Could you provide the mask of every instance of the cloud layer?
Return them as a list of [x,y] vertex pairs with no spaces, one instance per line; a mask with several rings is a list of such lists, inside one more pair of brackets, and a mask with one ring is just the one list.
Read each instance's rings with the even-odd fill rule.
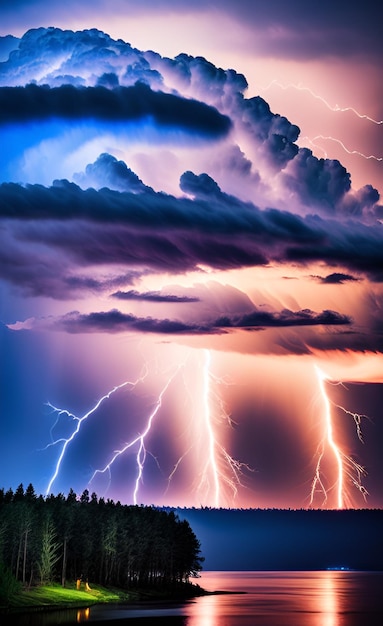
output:
[[[214,16],[217,35],[227,46],[227,31],[220,27],[230,19],[230,44],[239,58],[244,49],[266,74],[271,54],[284,58],[282,72],[297,61],[320,60],[334,66],[350,57],[359,72],[362,62],[374,64],[382,45],[377,20],[366,19],[368,6],[276,2],[263,7],[253,2],[191,3],[148,0],[140,3],[93,1],[92,22],[111,25],[129,9],[129,21],[117,25],[134,34],[136,23],[149,39],[156,32],[179,40],[181,52],[173,56],[142,48],[93,28],[80,30],[89,10],[83,3],[2,2],[0,28],[6,28],[18,12],[40,27],[0,39],[0,171],[0,361],[2,417],[1,456],[17,484],[38,475],[48,489],[84,488],[96,468],[101,468],[91,487],[114,497],[152,502],[178,503],[205,504],[301,506],[318,471],[324,402],[317,365],[333,380],[381,381],[383,341],[383,210],[377,190],[370,183],[358,188],[344,162],[314,155],[314,146],[281,106],[270,106],[239,70],[221,68],[198,53],[194,57],[182,39],[198,20],[198,41],[202,41],[209,25],[201,18]],[[362,456],[355,410],[344,401],[349,387],[324,383],[334,415],[347,407],[333,427],[338,439],[344,428],[345,442]],[[327,505],[334,505],[333,453],[323,450],[331,477]],[[110,470],[106,463],[130,440],[133,444]],[[40,20],[61,25],[73,9],[71,28],[41,27]],[[344,467],[358,483],[358,464]],[[222,475],[213,474],[212,446]],[[65,453],[55,479],[52,472],[61,451]],[[244,469],[244,487],[237,479]],[[75,435],[64,445],[68,432]]]
[[[53,28],[40,28],[26,32],[19,40],[3,40],[3,49],[14,48],[0,66],[1,133],[14,140],[6,170],[12,176],[0,184],[1,279],[19,294],[61,302],[98,297],[118,299],[122,311],[101,304],[76,313],[61,311],[56,320],[56,327],[71,332],[131,331],[165,334],[224,334],[235,329],[354,325],[354,310],[340,310],[331,303],[318,308],[295,302],[292,307],[270,299],[262,310],[250,301],[241,310],[220,309],[204,294],[176,289],[135,288],[151,276],[170,275],[181,285],[185,273],[241,271],[256,268],[294,268],[310,274],[309,267],[321,267],[321,284],[344,286],[368,280],[372,286],[383,281],[383,233],[378,192],[370,185],[353,190],[350,174],[339,161],[315,157],[310,149],[298,147],[299,128],[280,113],[274,113],[262,97],[246,97],[247,79],[236,71],[218,68],[204,58],[181,54],[172,60],[152,51],[143,52],[96,29],[75,32]],[[72,170],[68,178],[52,179],[50,184],[19,183],[26,162],[33,162],[36,172],[48,169],[47,154],[54,148]],[[158,135],[138,134],[140,126],[150,126]],[[237,15],[256,14],[243,3]],[[179,313],[166,314],[165,306],[179,306]],[[153,315],[136,307],[157,307]],[[174,193],[162,189],[170,182]]]

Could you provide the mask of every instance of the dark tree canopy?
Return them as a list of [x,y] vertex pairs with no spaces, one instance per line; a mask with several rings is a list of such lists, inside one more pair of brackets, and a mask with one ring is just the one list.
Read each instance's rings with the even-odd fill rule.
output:
[[15,491],[0,489],[0,563],[7,567],[16,579],[24,583],[37,582],[44,571],[44,581],[52,580],[65,584],[66,580],[75,580],[80,577],[91,582],[128,588],[132,586],[170,586],[185,582],[201,570],[200,544],[187,521],[180,521],[175,513],[144,506],[131,506],[100,498],[86,490],[78,497],[72,489],[66,497],[62,494],[44,497],[36,495],[33,486],[29,485],[25,491],[21,484]]

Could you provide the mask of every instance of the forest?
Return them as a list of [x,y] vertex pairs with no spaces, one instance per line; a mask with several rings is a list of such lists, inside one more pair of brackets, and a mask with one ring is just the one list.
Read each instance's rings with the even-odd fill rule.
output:
[[44,497],[36,494],[31,483],[25,490],[22,483],[15,491],[0,489],[0,579],[9,577],[27,587],[59,581],[64,587],[67,581],[80,581],[84,584],[98,584],[118,587],[122,589],[153,587],[172,587],[189,581],[189,577],[197,575],[201,568],[200,543],[186,520],[180,520],[175,512],[156,509],[148,506],[131,506],[100,498],[86,490],[79,496],[72,490],[65,496],[61,494]]

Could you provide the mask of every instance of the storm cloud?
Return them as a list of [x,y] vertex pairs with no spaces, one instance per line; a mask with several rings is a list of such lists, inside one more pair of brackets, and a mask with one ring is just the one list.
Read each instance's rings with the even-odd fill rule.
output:
[[[176,319],[158,319],[150,317],[141,317],[115,309],[107,311],[94,312],[85,314],[75,311],[56,319],[40,320],[28,320],[26,326],[30,328],[47,328],[66,331],[71,333],[106,332],[110,333],[127,332],[152,333],[174,335],[191,335],[222,334],[235,329],[258,330],[269,328],[324,325],[322,326],[346,325],[351,323],[350,318],[333,311],[324,311],[317,313],[310,310],[296,311],[284,310],[280,312],[269,312],[256,310],[249,314],[239,317],[222,317],[211,322],[199,324],[195,323],[186,323]],[[23,324],[18,324],[17,329],[23,328]]]
[[314,261],[322,262],[330,267],[335,264],[365,274],[375,281],[383,280],[383,229],[381,224],[371,226],[353,221],[339,222],[314,216],[301,217],[278,209],[262,210],[249,203],[244,203],[221,192],[209,177],[198,177],[188,173],[183,179],[183,188],[198,195],[193,198],[177,197],[140,188],[141,193],[119,192],[103,188],[98,191],[91,189],[84,190],[69,181],[56,181],[50,189],[37,185],[24,186],[4,183],[0,186],[0,215],[6,222],[6,229],[2,234],[22,251],[20,258],[26,257],[29,273],[36,246],[44,242],[44,258],[51,253],[63,256],[69,266],[73,264],[73,258],[82,267],[93,264],[125,264],[131,267],[144,264],[153,270],[166,269],[176,273],[197,268],[202,263],[214,268],[228,269],[289,262],[293,261],[302,265]]
[[151,119],[160,126],[177,128],[187,132],[219,137],[228,133],[231,121],[213,108],[201,102],[186,99],[176,95],[152,91],[150,86],[137,82],[134,86],[109,89],[105,87],[77,87],[69,85],[53,88],[31,84],[24,87],[0,87],[1,123],[20,122],[27,120],[42,120],[54,117],[69,120],[93,119],[105,121],[135,121]]
[[147,292],[141,293],[135,290],[130,290],[126,292],[124,291],[118,291],[110,295],[116,299],[125,300],[134,300],[150,302],[163,303],[184,303],[197,302],[200,300],[198,297],[171,295],[173,294],[165,294],[161,292]]
[[[383,212],[373,168],[380,168],[377,149],[381,130],[378,91],[370,111],[368,90],[381,60],[380,8],[366,18],[370,6],[275,2],[266,6],[251,2],[193,3],[146,0],[141,3],[94,1],[91,10],[84,3],[2,2],[0,30],[26,16],[12,37],[0,38],[0,195],[1,388],[5,390],[1,458],[5,459],[16,485],[39,476],[48,492],[81,485],[95,467],[102,468],[123,442],[138,442],[147,459],[141,462],[132,447],[119,466],[97,473],[94,489],[109,489],[112,497],[167,504],[190,498],[191,505],[302,506],[315,477],[324,494],[313,494],[313,506],[340,506],[334,497],[333,451],[321,447],[324,394],[328,392],[334,419],[348,393],[347,385],[331,385],[331,381],[381,381],[383,342]],[[342,454],[352,448],[364,464],[351,411],[333,426]],[[268,467],[261,467],[252,442],[261,440],[267,438]],[[363,501],[358,463],[344,468]],[[306,117],[320,122],[325,107],[327,128],[307,133]],[[244,485],[237,481],[237,472],[248,464],[258,469]],[[217,476],[204,445],[210,438],[217,454]],[[54,476],[55,459],[68,448],[69,454]],[[269,488],[276,473],[291,483],[279,482],[273,496]],[[294,95],[314,105],[310,110],[293,104]],[[326,148],[339,129],[335,152]],[[331,485],[319,467],[322,456]],[[73,485],[75,458],[80,478]]]

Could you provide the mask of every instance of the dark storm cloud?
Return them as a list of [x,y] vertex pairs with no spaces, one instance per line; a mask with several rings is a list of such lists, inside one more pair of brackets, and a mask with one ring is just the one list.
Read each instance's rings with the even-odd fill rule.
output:
[[257,310],[241,317],[232,318],[226,317],[220,318],[215,322],[218,327],[250,328],[265,327],[306,326],[323,325],[342,325],[351,323],[351,317],[343,315],[331,310],[325,310],[318,314],[308,309],[295,312],[285,309],[280,312],[270,312]]
[[190,194],[196,197],[222,196],[221,190],[217,183],[209,175],[205,173],[196,176],[192,171],[187,171],[180,177],[180,187],[185,193]]
[[[246,99],[243,94],[248,85],[245,77],[231,69],[223,70],[202,57],[195,57],[182,53],[171,60],[153,52],[140,52],[121,40],[115,41],[106,34],[94,29],[78,32],[39,28],[26,32],[20,41],[19,49],[13,52],[8,62],[0,64],[0,84],[17,85],[28,83],[38,75],[41,91],[36,91],[38,85],[27,85],[27,96],[29,89],[31,116],[45,117],[49,114],[72,118],[88,116],[105,119],[141,119],[151,113],[158,125],[170,125],[210,136],[222,136],[228,131],[230,124],[239,126],[255,144],[260,154],[274,170],[281,170],[299,151],[295,142],[299,134],[299,128],[277,113],[272,113],[266,101],[259,97]],[[185,87],[195,101],[181,99],[175,108],[180,96],[162,92],[167,90],[165,75],[180,88]],[[240,160],[238,152],[230,152],[236,171],[248,176],[252,164],[243,156]],[[5,116],[10,108],[12,119],[23,115],[23,109],[4,104]],[[90,88],[81,86],[81,77],[85,75]],[[11,94],[24,93],[21,91],[4,92],[13,105]],[[50,91],[43,85],[44,81],[52,87]],[[189,109],[184,116],[185,101]]]
[[70,313],[60,318],[53,323],[53,327],[65,330],[72,333],[91,332],[108,332],[112,333],[132,331],[146,333],[169,334],[210,334],[220,332],[219,329],[215,329],[208,326],[193,324],[188,324],[178,320],[161,319],[161,320],[148,317],[144,318],[135,316],[127,313],[123,313],[116,309],[105,312],[96,312],[88,314],[81,314],[77,312]]
[[[323,213],[336,212],[349,216],[378,216],[379,193],[369,184],[358,191],[351,190],[350,175],[338,161],[316,158],[309,149],[299,149],[296,143],[300,130],[285,117],[271,111],[267,102],[261,97],[244,98],[247,83],[245,77],[231,69],[224,71],[202,57],[180,54],[171,60],[153,52],[141,52],[121,40],[114,40],[108,35],[95,29],[76,32],[54,28],[40,28],[26,32],[7,62],[0,63],[0,83],[8,85],[0,89],[0,102],[4,120],[50,119],[54,117],[69,119],[96,119],[100,122],[152,120],[161,129],[181,129],[196,138],[222,138],[229,130],[245,132],[258,158],[275,173],[280,172],[279,182],[300,203]],[[106,164],[106,156],[103,163],[97,162],[87,168],[87,172],[76,179],[82,187],[89,185],[98,188],[104,184],[120,191],[139,191],[139,184],[133,186],[133,175],[122,181],[122,162]],[[213,170],[226,180],[235,174],[246,178],[257,187],[263,182],[258,173],[252,171],[252,163],[236,145],[227,143],[212,164]],[[199,179],[199,195],[212,192],[215,182],[210,179],[210,189],[206,188],[208,174],[202,174],[205,189]],[[173,91],[175,86],[186,91],[194,100],[186,99]],[[183,182],[192,194],[195,182],[190,178]],[[8,86],[25,84],[37,78],[40,83],[14,87]],[[96,180],[102,169],[102,182]],[[88,87],[83,86],[84,76]]]
[[247,87],[247,82],[245,77],[231,69],[225,70],[218,68],[202,57],[193,57],[185,54],[181,54],[172,59],[163,58],[157,54],[151,52],[146,54],[149,61],[160,68],[165,76],[169,71],[177,77],[177,82],[184,85],[206,101],[215,106],[222,112],[228,114],[234,123],[239,126],[257,146],[261,153],[276,170],[282,169],[298,152],[298,147],[295,143],[301,130],[286,118],[277,113],[272,112],[267,102],[259,96],[244,98],[244,92]]
[[142,193],[146,191],[151,191],[151,188],[145,185],[142,181],[123,161],[119,160],[107,153],[102,153],[95,162],[86,166],[84,173],[75,174],[74,179],[77,184],[83,188],[93,187],[97,189],[104,187],[118,191],[125,191],[133,193]]
[[[296,241],[314,242],[322,238],[322,234],[318,235],[312,227],[306,224],[304,219],[290,213],[272,209],[262,210],[250,203],[245,203],[219,191],[218,185],[213,185],[216,193],[214,198],[202,199],[179,198],[160,192],[150,192],[138,194],[126,192],[119,192],[103,188],[98,191],[91,189],[83,190],[78,186],[65,180],[54,181],[53,186],[31,185],[22,186],[15,183],[4,183],[0,185],[0,217],[17,220],[32,221],[57,220],[68,223],[74,220],[86,220],[93,224],[102,223],[112,225],[114,223],[142,229],[146,233],[153,229],[175,231],[180,230],[191,231],[195,230],[216,235],[218,240],[220,236],[239,234],[270,237],[270,242],[278,239]],[[187,178],[202,179],[187,172]],[[202,176],[203,182],[211,178]]]
[[351,175],[338,160],[319,158],[314,155],[310,149],[300,148],[284,169],[281,176],[283,183],[288,191],[293,191],[303,205],[314,208],[324,214],[336,214],[347,217],[364,217],[376,219],[382,207],[378,204],[380,197],[379,192],[370,185],[366,185],[358,190],[351,189]]
[[67,120],[90,119],[115,122],[148,119],[153,119],[155,123],[161,126],[177,128],[206,136],[217,137],[226,135],[230,128],[230,120],[211,106],[195,100],[189,100],[176,95],[152,91],[150,87],[142,83],[137,83],[130,87],[119,87],[111,90],[104,87],[76,87],[72,85],[64,85],[54,88],[30,84],[23,87],[0,87],[0,106],[2,123],[55,118],[62,118]]
[[94,28],[75,32],[52,27],[42,28],[39,22],[38,28],[28,30],[18,41],[18,45],[4,62],[0,64],[0,84],[11,86],[24,85],[32,81],[41,85],[45,83],[54,86],[66,84],[88,84],[88,86],[101,86],[112,88],[120,85],[127,86],[134,85],[138,80],[160,90],[163,84],[161,76],[157,70],[151,68],[143,53],[120,39],[116,41],[106,34]]
[[140,317],[127,313],[123,313],[116,309],[105,312],[96,312],[88,314],[81,314],[77,312],[72,312],[59,318],[53,322],[53,327],[73,333],[84,332],[120,332],[133,331],[145,333],[171,334],[175,335],[184,334],[209,334],[226,333],[228,329],[258,329],[293,326],[342,325],[350,323],[350,318],[333,311],[323,311],[318,314],[308,309],[296,312],[285,310],[277,313],[256,311],[241,317],[223,317],[216,320],[212,323],[200,324],[185,323],[179,320],[159,319],[148,317]]
[[379,213],[383,210],[383,206],[379,205],[380,196],[378,191],[371,185],[367,184],[358,190],[351,193],[347,193],[341,200],[339,204],[339,209],[342,214],[349,216],[361,216],[364,214],[374,216],[379,219]]
[[196,297],[186,296],[180,296],[169,294],[165,294],[161,292],[156,291],[144,292],[139,292],[135,290],[126,291],[118,291],[112,294],[111,293],[112,297],[122,300],[134,300],[151,302],[160,303],[186,303],[199,302],[200,298]]
[[[99,191],[92,189],[84,191],[73,183],[58,180],[50,189],[39,185],[21,186],[13,183],[0,185],[0,216],[4,224],[5,249],[12,243],[15,250],[20,246],[20,255],[16,255],[19,273],[25,265],[28,276],[40,255],[44,258],[41,268],[41,282],[47,271],[44,267],[50,254],[67,268],[109,264],[144,267],[153,271],[164,270],[177,273],[198,268],[201,264],[222,269],[245,267],[290,261],[303,264],[313,261],[323,262],[330,266],[342,266],[350,271],[363,272],[378,281],[383,280],[383,226],[379,224],[369,226],[354,220],[344,220],[340,222],[311,215],[303,217],[276,209],[261,210],[251,203],[244,203],[220,191],[207,176],[198,177],[191,173],[186,176],[189,191],[197,191],[196,198],[177,198],[167,194],[150,191],[140,193],[116,192],[104,188]],[[16,279],[15,273],[11,272],[10,280]],[[200,196],[203,189],[205,197]]]
[[322,283],[327,284],[342,284],[345,282],[359,281],[357,280],[359,279],[351,275],[338,272],[334,272],[324,277],[319,277],[319,279]]
[[244,75],[232,69],[225,70],[214,65],[213,63],[201,56],[194,57],[190,55],[183,53],[178,54],[174,59],[163,57],[158,53],[153,51],[148,51],[144,53],[145,59],[166,74],[171,73],[177,77],[177,82],[181,84],[185,87],[192,87],[195,92],[203,95],[206,101],[224,104],[228,107],[235,101],[235,95],[241,94],[247,89],[248,85],[247,81]]
[[18,47],[19,43],[19,39],[11,35],[6,35],[8,36],[0,37],[0,62],[6,60],[8,57],[10,52]]
[[[69,295],[73,297],[77,291],[82,292],[87,290],[94,292],[103,292],[114,288],[128,285],[132,285],[141,278],[144,272],[130,271],[120,275],[107,277],[96,279],[90,276],[76,275],[63,276],[63,283],[61,286],[61,294],[63,299]],[[68,293],[68,288],[69,286],[70,293]]]
[[249,136],[254,138],[259,143],[263,145],[265,155],[273,165],[279,169],[282,168],[298,154],[299,147],[294,143],[298,138],[300,130],[297,126],[291,123],[284,117],[278,114],[272,113],[268,104],[263,98],[258,96],[248,99],[239,96],[236,103],[242,124]]
[[49,295],[53,298],[61,299],[68,289],[63,289],[63,276],[66,272],[68,263],[60,254],[50,254],[37,246],[26,246],[9,236],[4,228],[0,228],[0,278],[10,283],[23,291],[26,295],[35,296]]
[[339,265],[349,269],[367,274],[372,281],[383,282],[383,251],[381,250],[383,233],[382,225],[367,226],[353,221],[339,223],[332,220],[326,221],[316,217],[310,217],[306,219],[314,226],[316,222],[321,231],[327,227],[328,233],[319,246],[315,244],[297,246],[293,245],[286,248],[284,256],[285,260],[299,262],[321,261],[330,266]]
[[302,148],[290,163],[284,175],[285,183],[287,187],[297,193],[304,203],[310,205],[320,205],[321,208],[334,210],[337,204],[351,188],[351,176],[338,160],[319,159],[313,155],[312,151],[306,148]]
[[0,227],[0,278],[10,283],[22,291],[28,296],[46,296],[59,300],[84,297],[84,293],[109,291],[116,288],[134,284],[145,274],[145,270],[138,271],[130,270],[117,275],[111,271],[109,276],[95,278],[88,275],[81,274],[81,267],[77,267],[65,254],[58,251],[54,254],[37,243],[26,246],[2,232]]

